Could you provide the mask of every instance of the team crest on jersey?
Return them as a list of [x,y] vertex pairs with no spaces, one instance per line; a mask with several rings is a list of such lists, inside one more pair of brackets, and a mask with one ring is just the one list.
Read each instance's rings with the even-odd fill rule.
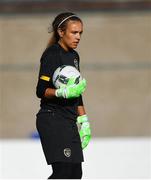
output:
[[69,148],[65,148],[64,150],[64,154],[66,157],[70,157],[71,155],[71,149]]
[[77,69],[78,69],[78,60],[76,59],[74,59],[74,64]]

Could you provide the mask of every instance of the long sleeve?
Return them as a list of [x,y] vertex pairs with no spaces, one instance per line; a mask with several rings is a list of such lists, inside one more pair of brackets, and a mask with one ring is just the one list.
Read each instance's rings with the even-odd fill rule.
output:
[[52,52],[48,50],[46,50],[43,54],[40,61],[40,67],[38,81],[36,89],[36,93],[37,97],[42,98],[44,95],[46,89],[49,88],[56,88],[53,85],[52,81],[52,77],[54,72],[58,66],[57,62],[57,58],[54,52]]

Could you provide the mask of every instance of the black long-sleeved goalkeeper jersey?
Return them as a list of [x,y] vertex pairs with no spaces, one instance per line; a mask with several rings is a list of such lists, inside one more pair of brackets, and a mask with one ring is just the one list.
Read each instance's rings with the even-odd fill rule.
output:
[[82,96],[78,98],[68,99],[53,97],[54,98],[45,98],[44,95],[46,89],[49,88],[55,88],[52,82],[52,77],[54,72],[59,66],[66,65],[70,65],[76,67],[79,71],[79,56],[77,52],[75,50],[71,49],[70,51],[65,51],[58,43],[51,46],[44,51],[40,60],[40,67],[38,81],[36,91],[37,96],[42,99],[41,100],[41,104],[40,105],[42,109],[56,108],[59,109],[63,116],[68,117],[75,119],[77,115],[77,106],[82,105],[83,105]]

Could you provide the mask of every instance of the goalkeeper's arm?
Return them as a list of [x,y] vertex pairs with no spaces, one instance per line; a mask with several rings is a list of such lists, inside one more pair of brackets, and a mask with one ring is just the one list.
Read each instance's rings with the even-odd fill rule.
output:
[[39,79],[36,89],[36,94],[38,98],[41,98],[46,97],[47,98],[51,98],[55,97],[55,93],[56,89],[52,88],[49,87],[50,82],[48,81],[44,81],[46,80]]
[[78,106],[78,115],[81,116],[86,114],[86,112],[84,106],[85,105],[82,105]]
[[[49,82],[43,80],[39,80],[37,87],[36,93],[39,98],[45,97],[46,98],[51,98],[55,97],[62,98],[72,98],[79,97],[84,91],[86,87],[86,82],[84,78],[82,81],[77,84],[75,84],[71,85],[69,80],[69,84],[68,85],[63,87],[59,89],[57,89],[49,88]],[[72,79],[71,80],[72,82]]]

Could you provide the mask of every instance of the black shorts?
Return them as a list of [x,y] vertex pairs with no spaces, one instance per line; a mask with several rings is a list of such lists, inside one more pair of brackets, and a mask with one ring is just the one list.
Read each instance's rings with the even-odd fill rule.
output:
[[41,109],[38,113],[36,123],[37,129],[39,133],[41,142],[45,156],[48,165],[54,162],[70,162],[75,163],[82,162],[83,160],[83,154],[77,124],[76,126],[76,121],[74,121],[69,118],[64,118],[60,111],[59,110],[51,109],[47,110],[45,109]]

